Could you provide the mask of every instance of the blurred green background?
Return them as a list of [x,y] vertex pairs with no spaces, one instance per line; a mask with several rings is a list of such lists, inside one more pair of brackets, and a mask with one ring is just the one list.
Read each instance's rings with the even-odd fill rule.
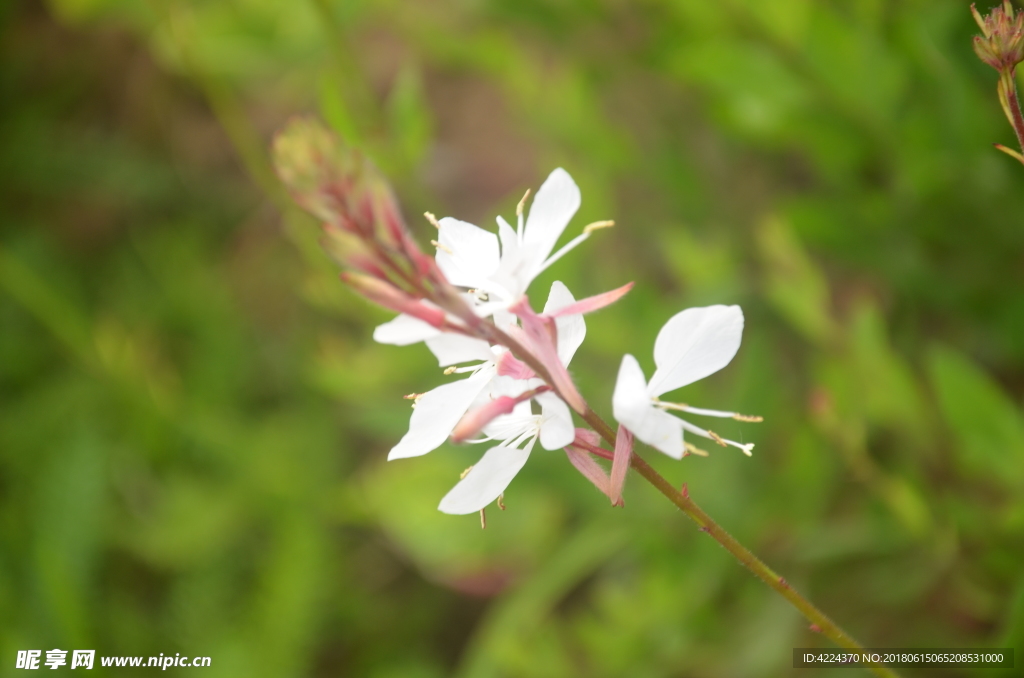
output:
[[[568,232],[598,218],[617,220],[534,283],[536,301],[557,276],[581,297],[637,280],[626,300],[588,319],[588,338],[572,366],[582,390],[605,416],[620,356],[633,352],[650,374],[653,338],[666,319],[686,306],[739,302],[747,318],[743,348],[728,369],[682,392],[687,402],[765,415],[765,424],[726,424],[721,434],[758,444],[752,459],[722,448],[678,463],[646,449],[644,456],[865,645],[896,647],[1013,646],[1024,664],[1024,171],[990,146],[1013,138],[995,97],[995,74],[973,57],[968,4],[946,0],[641,0],[9,0],[0,4],[0,629],[0,675],[13,675],[17,649],[96,649],[99,655],[211,655],[205,676],[531,677],[856,675],[790,668],[792,647],[826,645],[797,614],[636,476],[627,482],[625,510],[614,509],[556,452],[536,452],[482,532],[476,516],[445,517],[434,506],[483,449],[447,446],[423,458],[385,463],[411,412],[400,395],[442,383],[427,349],[375,345],[370,328],[389,317],[346,291],[317,242],[317,225],[290,206],[267,163],[270,135],[293,114],[315,113],[371,154],[394,180],[412,226],[425,245],[431,229],[416,215],[428,210],[490,227],[556,166],[566,167],[583,189],[583,207]],[[967,676],[967,671],[907,670],[904,675]]]

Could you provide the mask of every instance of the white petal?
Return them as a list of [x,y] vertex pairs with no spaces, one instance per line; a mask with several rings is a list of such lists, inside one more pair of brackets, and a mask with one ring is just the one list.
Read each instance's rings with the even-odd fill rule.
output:
[[[482,432],[489,438],[507,443],[512,440],[536,429],[539,421],[539,416],[533,414],[531,404],[528,400],[517,404],[509,414],[498,416],[486,425]],[[488,396],[488,400],[508,394],[495,395],[493,391]]]
[[478,287],[483,283],[497,270],[499,263],[499,249],[497,236],[472,224],[446,217],[439,221],[439,241],[442,246],[437,252],[436,260],[439,267],[446,277],[453,285],[474,288]]
[[511,313],[506,310],[502,309],[500,310],[494,310],[493,317],[494,324],[501,330],[506,331],[511,326],[518,326],[517,318]]
[[499,215],[496,219],[498,224],[498,232],[501,244],[501,254],[502,258],[512,256],[519,248],[518,236],[515,230],[504,218]]
[[512,480],[525,464],[529,457],[533,444],[532,439],[522,450],[500,446],[490,448],[471,470],[441,501],[438,507],[440,511],[450,514],[470,514],[478,511],[494,501],[508,486]]
[[581,198],[579,189],[569,174],[563,168],[557,168],[550,175],[538,191],[532,203],[525,227],[524,243],[539,245],[539,258],[541,262],[548,257],[557,241],[580,206]]
[[486,387],[494,372],[484,369],[468,378],[440,386],[422,395],[417,401],[411,417],[409,430],[387,456],[389,460],[419,456],[434,450],[444,442],[477,396]]
[[[586,326],[582,314],[575,314],[554,319],[557,329],[557,353],[563,364],[567,366],[584,339],[586,332]],[[576,300],[566,286],[558,280],[552,284],[548,299],[543,310],[543,314],[549,314],[575,303]]]
[[682,425],[679,419],[655,407],[649,395],[642,370],[633,355],[625,355],[621,364],[613,396],[613,412],[616,420],[634,434],[636,438],[673,458],[681,459],[684,451]]
[[497,271],[491,277],[492,287],[507,303],[512,303],[523,295],[538,271],[543,260],[541,254],[539,244],[521,246],[507,254],[503,254]]
[[458,334],[443,333],[431,338],[426,339],[426,345],[439,361],[439,366],[444,367],[460,363],[474,361],[491,361],[494,357],[489,345],[486,341]]
[[541,405],[542,417],[542,422],[540,430],[540,440],[542,447],[548,450],[556,450],[570,445],[575,440],[575,429],[570,409],[566,403],[553,393],[547,392],[536,396],[537,402]]
[[715,306],[687,309],[672,317],[659,332],[654,349],[654,356],[657,369],[648,386],[648,394],[657,396],[694,382],[723,368],[730,362],[740,346],[744,321],[740,306]]
[[403,346],[419,342],[440,334],[440,330],[417,318],[406,314],[401,314],[392,320],[376,327],[373,334],[373,339],[379,343]]

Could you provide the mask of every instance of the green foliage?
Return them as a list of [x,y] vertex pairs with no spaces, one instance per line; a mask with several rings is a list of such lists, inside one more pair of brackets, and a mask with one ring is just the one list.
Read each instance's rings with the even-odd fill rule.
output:
[[17,649],[94,648],[102,655],[209,654],[211,676],[774,676],[788,673],[791,647],[822,643],[796,614],[634,477],[627,482],[625,510],[614,509],[557,453],[538,450],[481,533],[475,515],[456,519],[434,509],[480,449],[446,446],[422,459],[384,462],[409,420],[406,393],[424,391],[444,379],[425,348],[376,345],[370,328],[388,317],[345,291],[310,219],[294,209],[269,166],[271,135],[294,115],[318,114],[390,176],[414,231],[425,245],[432,229],[415,216],[426,210],[490,226],[558,164],[582,186],[583,205],[569,232],[599,218],[616,220],[534,283],[535,302],[557,276],[581,297],[637,280],[626,300],[588,318],[588,338],[572,366],[582,392],[605,415],[620,355],[633,352],[648,369],[653,338],[668,316],[691,304],[741,303],[747,316],[743,348],[729,369],[687,389],[686,400],[766,416],[763,424],[726,423],[722,436],[758,443],[751,460],[723,449],[678,463],[643,449],[646,458],[853,634],[872,646],[1013,646],[1024,654],[1024,414],[1024,287],[1021,168],[990,145],[1011,138],[996,101],[994,78],[970,50],[973,22],[964,2],[934,2],[503,0],[456,2],[222,0],[21,0],[0,9],[0,196],[0,655],[5,676]]

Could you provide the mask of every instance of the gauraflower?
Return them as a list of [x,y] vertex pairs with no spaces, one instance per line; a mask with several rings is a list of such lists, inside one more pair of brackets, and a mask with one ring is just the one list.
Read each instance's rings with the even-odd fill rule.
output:
[[[472,224],[449,217],[437,221],[438,233],[436,261],[438,267],[452,285],[470,290],[468,297],[480,317],[487,317],[516,303],[525,293],[533,280],[551,265],[588,238],[595,229],[613,225],[609,220],[589,225],[578,235],[552,255],[552,250],[578,209],[581,201],[579,188],[564,169],[556,168],[537,191],[527,218],[523,217],[524,200],[517,209],[517,228],[513,229],[506,220],[498,216],[498,235]],[[421,320],[404,314],[376,328],[373,336],[377,342],[401,345],[409,345],[440,334],[440,330]]]
[[613,395],[613,410],[615,419],[638,439],[673,458],[682,458],[687,450],[698,451],[684,442],[683,435],[685,431],[710,439],[721,445],[733,445],[749,456],[754,443],[743,444],[722,438],[712,431],[701,428],[666,412],[672,410],[705,416],[730,418],[742,421],[760,421],[761,417],[752,417],[735,413],[697,408],[688,405],[661,401],[659,396],[697,381],[725,367],[736,353],[740,345],[743,326],[743,315],[739,306],[714,306],[687,309],[672,317],[659,332],[654,345],[655,372],[650,381],[646,381],[640,365],[632,355],[624,355]]

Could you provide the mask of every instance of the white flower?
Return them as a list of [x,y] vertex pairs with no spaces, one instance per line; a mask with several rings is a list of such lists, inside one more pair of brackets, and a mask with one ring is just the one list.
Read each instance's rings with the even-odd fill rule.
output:
[[525,464],[537,439],[546,450],[560,449],[571,444],[576,436],[570,410],[564,402],[550,391],[533,397],[540,404],[541,414],[534,414],[530,400],[518,404],[512,413],[495,418],[484,430],[487,440],[501,440],[500,444],[489,449],[482,457],[441,501],[438,507],[440,511],[451,514],[467,514],[479,511],[498,498]]
[[489,315],[492,308],[506,308],[521,297],[535,278],[565,254],[587,239],[592,231],[612,222],[600,222],[589,226],[579,235],[553,254],[554,246],[579,208],[581,200],[579,188],[565,169],[557,168],[549,176],[537,192],[524,224],[521,203],[517,212],[517,228],[513,229],[501,216],[497,217],[499,231],[497,236],[472,224],[451,218],[439,220],[439,241],[436,259],[438,266],[452,284],[474,290],[487,299],[481,306],[481,315]]
[[[420,456],[437,448],[451,435],[454,428],[474,403],[500,395],[519,394],[543,384],[538,378],[516,379],[500,376],[499,363],[508,351],[504,346],[491,346],[482,340],[451,333],[440,333],[426,339],[427,346],[436,356],[442,368],[470,362],[475,363],[452,370],[459,373],[471,372],[470,377],[445,384],[416,397],[409,430],[388,455],[388,460]],[[574,314],[556,318],[558,357],[566,365],[585,338],[585,323],[581,315]],[[544,312],[551,313],[575,303],[575,299],[563,283],[556,281],[552,285]],[[494,318],[499,324],[516,322],[511,314],[500,312]]]
[[[585,228],[583,232],[552,255],[553,248],[579,207],[581,200],[579,188],[564,169],[556,168],[537,191],[528,216],[524,222],[521,203],[517,212],[517,229],[513,229],[501,216],[497,217],[499,235],[447,216],[438,221],[437,264],[451,284],[473,290],[466,298],[480,317],[487,317],[506,309],[522,297],[534,279],[568,252],[588,238],[595,229],[611,225],[613,222],[598,222]],[[373,336],[377,342],[398,345],[409,345],[439,335],[440,331],[422,320],[403,314],[376,328]]]
[[674,458],[681,459],[688,447],[683,440],[684,430],[713,440],[721,445],[733,445],[750,455],[753,444],[743,444],[723,439],[714,432],[700,428],[665,411],[669,409],[707,416],[732,418],[743,421],[760,421],[760,417],[750,417],[729,412],[702,409],[659,400],[658,396],[694,382],[721,369],[729,363],[739,348],[743,327],[743,315],[739,306],[714,306],[687,309],[673,316],[658,333],[654,348],[656,370],[649,383],[645,381],[642,369],[633,355],[624,355],[613,395],[613,409],[616,420],[640,440]]

